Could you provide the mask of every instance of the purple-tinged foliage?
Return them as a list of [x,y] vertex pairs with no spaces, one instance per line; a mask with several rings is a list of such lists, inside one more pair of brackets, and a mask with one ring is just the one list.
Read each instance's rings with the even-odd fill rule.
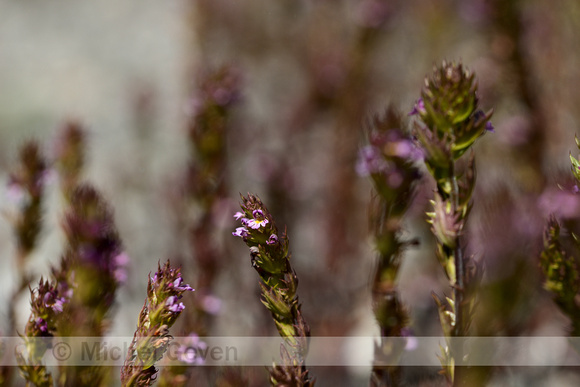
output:
[[185,292],[195,290],[183,282],[180,269],[171,267],[169,260],[164,266],[158,265],[158,270],[153,276],[149,278],[147,290],[147,298],[140,314],[137,329],[121,371],[122,386],[149,386],[155,381],[157,373],[155,365],[163,356],[172,338],[168,330],[175,322],[185,307],[181,300]]

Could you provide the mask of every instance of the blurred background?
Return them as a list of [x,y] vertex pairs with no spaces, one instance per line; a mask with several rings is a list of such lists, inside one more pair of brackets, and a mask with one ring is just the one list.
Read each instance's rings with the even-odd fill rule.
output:
[[[580,29],[580,3],[575,1],[521,0],[343,0],[250,0],[239,2],[225,0],[111,1],[88,2],[21,0],[0,0],[0,177],[5,183],[16,161],[18,147],[31,138],[40,141],[49,160],[54,158],[59,133],[68,120],[77,120],[87,131],[87,160],[83,177],[101,190],[115,210],[117,226],[131,260],[128,283],[119,292],[111,332],[112,336],[132,336],[145,295],[148,272],[155,271],[158,260],[172,259],[183,266],[185,280],[198,289],[184,323],[173,334],[186,335],[193,330],[216,336],[275,335],[275,327],[258,297],[257,278],[242,240],[231,236],[240,193],[253,192],[262,198],[282,229],[287,224],[303,313],[315,336],[375,335],[378,331],[373,320],[370,292],[374,255],[367,220],[372,186],[354,168],[365,122],[392,104],[406,116],[419,96],[425,75],[441,60],[460,60],[477,75],[481,108],[494,110],[495,133],[489,133],[475,145],[478,178],[467,240],[468,250],[487,265],[474,331],[481,335],[565,335],[568,323],[543,290],[537,262],[545,220],[554,212],[574,231],[579,224],[580,202],[570,191],[569,152],[577,154],[573,136],[580,126],[580,51],[574,49]],[[450,292],[434,254],[433,243],[424,214],[434,186],[427,176],[423,176],[404,236],[421,242],[407,252],[400,281],[402,297],[409,306],[415,335],[440,335],[439,324],[431,292]],[[221,136],[224,147],[212,176],[214,189],[208,202],[195,193],[197,181],[191,171],[207,162],[192,136],[201,101],[209,94],[229,111]],[[56,179],[49,179],[42,238],[28,265],[34,279],[47,274],[61,257],[63,237],[60,227],[62,204]],[[580,379],[569,370],[499,371],[489,385],[575,385]],[[9,216],[0,221],[1,282],[0,322],[5,319],[4,306],[12,295],[15,247]],[[312,369],[319,386],[366,385],[369,369]],[[407,375],[408,385],[438,385],[436,370],[413,370]],[[21,330],[29,315],[27,292],[18,299],[18,326]],[[261,369],[249,374],[250,385],[264,385],[268,374]],[[6,216],[14,206],[3,183],[2,210]],[[372,348],[359,348],[350,355],[372,357]]]

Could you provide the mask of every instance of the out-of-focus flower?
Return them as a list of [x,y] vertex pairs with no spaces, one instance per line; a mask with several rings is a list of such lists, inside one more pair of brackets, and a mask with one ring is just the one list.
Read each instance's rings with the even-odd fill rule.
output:
[[216,314],[220,313],[222,306],[222,300],[216,296],[210,294],[201,297],[201,306],[204,311],[212,315],[216,315]]
[[244,227],[237,227],[235,231],[231,233],[233,234],[231,235],[237,236],[242,238],[246,238],[248,235],[248,230]]
[[426,113],[425,106],[425,105],[422,98],[419,98],[416,102],[412,109],[408,114],[409,116],[425,114]]
[[205,358],[203,354],[204,352],[207,353],[207,343],[200,339],[197,334],[190,334],[184,342],[180,346],[177,351],[177,356],[179,360],[187,364],[192,365],[201,365],[205,363]]
[[356,166],[356,171],[360,177],[364,177],[384,172],[388,168],[388,164],[381,152],[377,147],[371,145],[367,145],[359,150],[359,157]]

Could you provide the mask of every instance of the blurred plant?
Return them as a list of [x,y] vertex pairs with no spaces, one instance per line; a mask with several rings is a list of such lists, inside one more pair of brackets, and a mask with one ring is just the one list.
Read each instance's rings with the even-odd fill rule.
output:
[[87,135],[85,129],[77,122],[71,121],[64,124],[55,145],[55,165],[59,175],[61,190],[65,198],[70,201],[74,188],[79,185],[82,172],[85,165],[86,141]]
[[184,292],[195,290],[183,282],[180,269],[172,267],[168,260],[162,268],[159,263],[157,272],[148,281],[147,298],[139,316],[138,325],[121,371],[121,381],[123,386],[149,386],[155,381],[157,373],[155,365],[163,356],[168,347],[172,337],[169,333],[169,329],[175,322],[186,306],[181,301]]
[[[552,215],[547,224],[544,236],[544,248],[540,256],[540,266],[544,275],[544,288],[553,294],[554,300],[563,313],[571,319],[571,336],[580,336],[580,275],[578,269],[578,254],[580,250],[580,241],[577,235],[571,232],[567,233],[562,227],[556,217]],[[574,192],[578,193],[578,183],[580,183],[580,161],[570,154],[571,168],[572,173],[576,180],[576,184],[573,188]],[[580,151],[580,140],[575,136],[575,143]],[[575,253],[569,253],[571,249]]]
[[[434,298],[439,310],[440,319],[444,334],[447,338],[466,336],[470,328],[477,287],[481,279],[482,267],[470,257],[465,256],[461,240],[471,205],[470,200],[475,184],[475,165],[473,153],[470,157],[463,175],[458,174],[457,162],[476,140],[488,131],[494,131],[490,121],[492,111],[484,112],[478,107],[476,76],[460,64],[444,62],[435,68],[432,75],[426,78],[421,95],[410,115],[416,115],[421,119],[414,122],[414,134],[422,147],[427,168],[437,184],[437,190],[433,202],[433,212],[427,213],[437,242],[437,257],[444,269],[453,291],[452,296],[442,300],[433,293]],[[442,352],[441,359],[445,375],[454,386],[465,385],[465,376],[456,365],[460,365],[464,358],[463,350],[458,347],[450,348],[449,341],[447,346],[441,348]]]
[[[215,294],[214,283],[228,256],[223,245],[218,238],[223,235],[224,229],[220,224],[220,217],[227,202],[228,177],[227,170],[227,139],[232,127],[230,115],[240,98],[240,74],[237,68],[233,66],[223,66],[216,70],[204,72],[200,75],[199,85],[188,105],[189,120],[187,130],[189,157],[187,169],[183,176],[178,199],[171,204],[176,207],[176,218],[179,229],[187,231],[187,239],[194,264],[192,272],[196,277],[196,297],[188,300],[188,309],[180,320],[183,331],[193,331],[202,336],[208,335],[214,316],[220,312],[221,301]],[[185,374],[193,371],[192,367],[171,367],[164,367],[160,377],[160,384],[186,378]],[[183,270],[187,270],[191,261],[180,256]],[[211,373],[214,368],[204,368],[197,373]]]
[[270,382],[276,386],[311,386],[315,383],[309,376],[304,363],[304,359],[308,350],[308,338],[310,334],[310,328],[302,316],[301,309],[296,292],[298,283],[298,279],[290,264],[289,242],[286,233],[279,233],[272,216],[260,199],[249,193],[247,197],[241,196],[242,202],[241,206],[242,212],[237,212],[234,217],[241,222],[243,226],[237,228],[233,235],[241,237],[249,247],[252,266],[256,269],[260,277],[261,301],[271,313],[279,333],[284,339],[290,350],[283,344],[281,348],[282,365],[275,365],[270,371]]
[[125,253],[115,225],[113,211],[96,189],[85,183],[73,189],[70,206],[64,216],[63,227],[67,242],[67,246],[58,269],[53,269],[53,274],[61,287],[64,294],[71,294],[71,300],[66,310],[69,317],[60,325],[59,334],[63,336],[102,336],[108,328],[107,318],[109,310],[113,304],[117,288],[125,282],[128,257]]
[[[37,143],[33,141],[29,141],[20,148],[18,164],[10,175],[7,190],[8,200],[13,203],[15,208],[7,211],[7,217],[11,221],[16,242],[16,284],[8,303],[8,321],[7,334],[11,336],[16,334],[16,304],[21,295],[30,284],[32,276],[27,270],[26,266],[30,255],[38,244],[42,227],[42,223],[45,187],[49,173],[48,165]],[[2,367],[0,374],[0,382],[8,385],[12,377],[12,367]]]
[[[60,295],[66,296],[70,300],[65,306],[63,314],[66,318],[61,319],[58,323],[57,335],[64,337],[79,336],[102,337],[109,329],[109,312],[114,302],[117,289],[126,279],[126,268],[129,258],[123,250],[122,243],[116,229],[112,210],[96,189],[87,184],[82,184],[73,190],[70,197],[70,205],[65,214],[62,225],[66,237],[67,245],[58,268],[53,268],[52,273],[56,281]],[[65,367],[60,370],[59,383],[64,386],[91,385],[98,386],[110,370],[103,367]]]
[[400,386],[401,370],[396,366],[385,366],[380,364],[394,364],[404,349],[402,345],[395,347],[384,338],[405,336],[408,331],[409,316],[406,308],[400,298],[396,282],[402,259],[403,250],[410,242],[402,240],[401,235],[403,217],[413,199],[415,185],[419,177],[419,170],[412,164],[422,157],[421,152],[412,142],[410,137],[402,130],[404,126],[400,116],[393,107],[389,107],[382,117],[375,117],[371,127],[367,129],[368,144],[360,150],[357,171],[361,176],[369,176],[373,183],[375,197],[369,216],[374,235],[375,246],[378,256],[372,288],[374,314],[379,325],[381,336],[380,342],[375,345],[375,363],[372,370],[370,386]]
[[553,294],[556,303],[562,311],[565,314],[570,318],[572,326],[571,336],[580,336],[580,277],[577,265],[577,258],[566,251],[563,245],[567,242],[572,243],[575,251],[580,251],[580,242],[575,234],[571,234],[571,238],[564,238],[560,224],[555,217],[551,217],[547,225],[544,238],[544,249],[540,256],[540,266],[545,277],[544,288]]
[[215,308],[209,308],[202,302],[207,298],[216,298],[213,294],[213,283],[225,258],[224,248],[216,240],[216,235],[220,231],[215,218],[218,208],[227,196],[227,172],[226,141],[229,128],[229,116],[232,108],[239,99],[240,75],[234,66],[225,66],[202,77],[202,82],[190,105],[191,113],[188,130],[188,136],[190,152],[190,159],[185,179],[184,196],[187,205],[194,208],[195,218],[186,225],[188,229],[190,245],[196,263],[198,300],[195,317],[188,314],[187,318],[194,317],[198,321],[193,321],[194,330],[203,335],[207,333],[210,316],[215,313]]

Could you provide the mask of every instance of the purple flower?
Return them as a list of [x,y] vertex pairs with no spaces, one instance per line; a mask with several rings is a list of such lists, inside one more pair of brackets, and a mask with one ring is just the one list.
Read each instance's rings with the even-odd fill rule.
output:
[[203,297],[201,301],[201,305],[204,311],[212,315],[215,315],[219,313],[221,309],[222,305],[222,303],[221,299],[213,295],[207,295]]
[[166,305],[168,308],[168,310],[175,313],[179,313],[185,309],[185,307],[183,303],[177,303],[178,299],[176,296],[169,296],[166,301]]
[[53,292],[48,292],[44,295],[43,299],[44,305],[47,308],[51,308],[53,311],[58,313],[63,311],[63,306],[67,299],[63,298],[57,298]]
[[272,234],[269,238],[267,242],[265,242],[269,245],[272,245],[277,244],[279,240],[276,234]]
[[249,219],[245,224],[249,227],[253,229],[258,229],[263,226],[270,222],[266,219],[262,211],[258,209],[259,210],[254,210],[252,213],[253,219]]
[[264,217],[263,211],[259,209],[252,211],[252,216],[256,219],[263,219]]
[[199,338],[199,336],[195,334],[190,334],[186,341],[185,345],[180,346],[178,350],[178,359],[183,362],[192,365],[199,365],[204,364],[205,360],[200,354],[204,352],[207,348],[207,344]]
[[237,220],[238,220],[243,217],[244,217],[245,214],[241,212],[237,212],[234,214],[234,218]]
[[485,126],[485,129],[490,132],[495,133],[495,129],[491,122],[489,121],[488,121]]
[[246,238],[248,235],[248,230],[244,227],[238,227],[235,232],[232,233],[232,235],[237,236],[242,238]]
[[423,99],[421,98],[419,98],[415,104],[413,108],[408,114],[408,116],[416,115],[418,114],[422,114],[426,113],[426,111]]
[[117,283],[121,284],[125,283],[128,277],[126,268],[130,260],[129,256],[124,251],[114,257],[113,260],[114,265],[116,266],[113,272],[113,274],[117,282]]
[[263,226],[269,222],[267,219],[251,219],[247,222],[247,226],[253,229],[258,229]]
[[415,335],[411,329],[407,327],[403,327],[401,330],[401,337],[407,338],[406,342],[405,349],[407,351],[412,351],[418,348],[418,341]]
[[45,320],[42,318],[38,317],[35,321],[35,324],[38,330],[43,333],[48,333],[48,326],[46,320]]
[[182,291],[194,291],[194,289],[187,284],[185,284],[182,286],[181,284],[183,281],[182,277],[178,277],[173,283],[173,286],[175,290]]
[[384,159],[382,154],[378,148],[369,145],[364,147],[360,149],[359,153],[359,157],[356,166],[356,172],[362,177],[368,176],[375,173],[379,173],[383,172],[387,169],[388,165],[387,161]]

